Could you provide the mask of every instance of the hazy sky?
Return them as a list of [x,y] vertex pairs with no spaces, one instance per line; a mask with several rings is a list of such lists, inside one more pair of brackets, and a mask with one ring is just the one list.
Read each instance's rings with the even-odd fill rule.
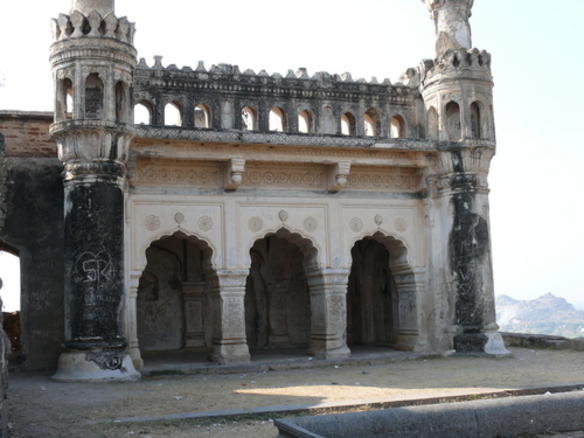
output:
[[[498,149],[491,171],[491,221],[496,293],[526,299],[552,292],[584,307],[584,203],[582,175],[584,171],[584,109],[584,88],[579,81],[584,65],[582,53],[584,0],[476,0],[472,20],[474,46],[492,52]],[[309,71],[352,72],[354,78],[389,77],[394,83],[407,68],[434,54],[433,26],[425,6],[418,0],[297,0],[290,2],[267,0],[207,0],[116,0],[118,16],[126,15],[137,24],[136,44],[139,54],[151,63],[154,54],[164,55],[163,63],[196,66],[198,60],[205,60],[207,67],[222,62],[237,64],[242,68],[284,73],[290,68],[307,67]],[[52,110],[52,83],[47,59],[50,40],[49,18],[70,10],[70,0],[5,1],[0,2],[0,82],[0,109]],[[0,257],[0,269],[6,265]]]

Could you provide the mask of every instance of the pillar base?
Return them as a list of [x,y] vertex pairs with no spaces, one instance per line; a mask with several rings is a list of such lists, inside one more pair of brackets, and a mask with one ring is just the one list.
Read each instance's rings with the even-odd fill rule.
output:
[[247,344],[221,344],[214,344],[214,349],[212,355],[212,360],[222,365],[250,362],[251,358]]
[[504,356],[510,356],[511,354],[505,345],[502,336],[497,332],[480,332],[478,333],[464,333],[454,336],[454,346],[456,353],[483,354],[501,357]]
[[308,354],[311,356],[313,356],[318,359],[336,359],[347,358],[351,356],[351,351],[348,347],[345,342],[339,343],[341,342],[336,341],[336,346],[327,345],[327,341],[314,340],[313,338]]
[[132,360],[127,352],[119,353],[113,353],[109,351],[97,350],[89,351],[67,351],[62,353],[59,358],[57,372],[51,379],[62,382],[114,382],[135,381],[140,379],[141,375],[134,367]]

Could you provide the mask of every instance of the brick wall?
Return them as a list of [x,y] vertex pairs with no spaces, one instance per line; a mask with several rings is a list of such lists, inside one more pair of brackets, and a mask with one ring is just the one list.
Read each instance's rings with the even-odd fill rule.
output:
[[52,113],[34,112],[0,111],[0,134],[4,135],[5,148],[5,152],[8,157],[57,157],[57,147],[56,143],[52,141],[49,135],[49,127],[53,120]]

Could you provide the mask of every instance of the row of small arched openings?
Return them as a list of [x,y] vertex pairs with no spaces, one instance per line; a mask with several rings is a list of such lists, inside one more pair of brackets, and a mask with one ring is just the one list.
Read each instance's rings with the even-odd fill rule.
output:
[[[464,137],[462,116],[459,103],[451,101],[445,105],[443,113],[444,115],[443,126],[448,140],[453,141],[459,141]],[[488,127],[483,105],[480,101],[473,101],[470,106],[470,128],[469,132],[472,139],[479,139],[488,137]],[[440,117],[438,112],[432,105],[427,112],[428,138],[438,140],[440,129]]]
[[[104,88],[104,83],[99,74],[100,73],[91,73],[86,77],[84,85],[84,99],[82,103],[82,113],[81,118],[92,120],[98,120],[108,118],[105,112],[106,107]],[[74,118],[74,114],[75,98],[74,99],[75,90],[72,80],[68,78],[63,78],[58,83],[56,110],[56,117],[57,121],[61,121]],[[115,85],[114,101],[115,114],[112,115],[115,121],[121,123],[130,123],[130,103],[129,88],[128,84],[123,81],[118,81]]]
[[[362,121],[363,135],[373,137],[382,136],[381,121],[378,111],[372,108],[363,114]],[[272,107],[269,113],[269,132],[291,132],[286,113],[281,107]],[[243,106],[240,112],[240,126],[243,131],[260,131],[259,116],[258,112],[253,106]],[[207,105],[199,104],[194,107],[194,127],[198,129],[214,129],[212,109]],[[297,133],[312,134],[317,133],[316,119],[314,113],[306,108],[297,112]],[[183,126],[183,112],[181,106],[174,102],[168,102],[164,109],[164,126]],[[134,106],[134,123],[149,125],[153,123],[152,115],[153,111],[152,106],[147,102],[143,101]],[[340,118],[340,130],[342,135],[351,136],[358,136],[357,119],[352,112],[344,112]],[[404,118],[398,114],[389,118],[389,130],[391,138],[402,138],[406,136],[406,124]]]

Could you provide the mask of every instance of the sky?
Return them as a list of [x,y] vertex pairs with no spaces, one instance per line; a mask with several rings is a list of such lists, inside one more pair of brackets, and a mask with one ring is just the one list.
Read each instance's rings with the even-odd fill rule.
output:
[[[551,291],[584,309],[584,182],[584,135],[580,134],[584,123],[584,89],[579,80],[584,64],[581,45],[584,41],[584,0],[475,0],[472,19],[473,45],[492,54],[495,85],[495,114],[498,144],[490,175],[491,197],[491,227],[496,294],[506,294],[519,299],[532,299]],[[354,78],[390,78],[394,83],[405,70],[434,55],[434,29],[426,8],[420,0],[296,0],[292,3],[270,0],[216,0],[208,1],[186,0],[116,0],[117,14],[137,23],[136,46],[140,55],[151,64],[153,55],[163,55],[163,65],[195,66],[203,59],[207,67],[222,62],[239,65],[241,69],[286,73],[288,69],[308,68],[309,72],[326,71],[333,73],[351,72]],[[22,0],[0,2],[0,42],[0,109],[52,111],[52,82],[48,60],[48,50],[51,40],[49,19],[70,10],[71,0]],[[0,276],[6,264],[0,257]]]

